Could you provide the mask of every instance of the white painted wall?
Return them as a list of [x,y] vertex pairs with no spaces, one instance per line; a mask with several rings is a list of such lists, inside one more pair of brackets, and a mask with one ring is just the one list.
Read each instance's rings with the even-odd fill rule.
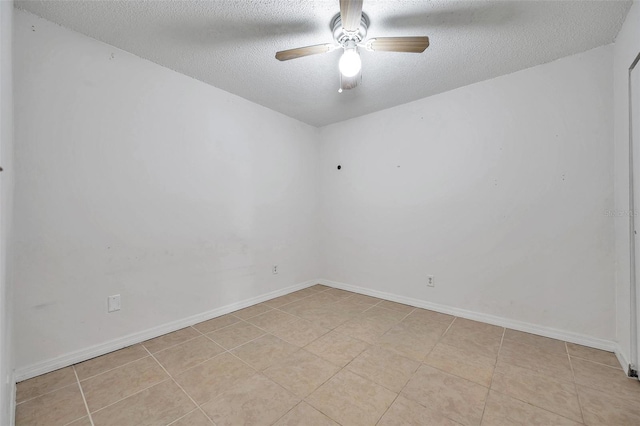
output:
[[[136,332],[299,283],[319,276],[316,225],[318,214],[318,158],[317,129],[19,10],[15,14],[15,125],[17,178],[15,203],[16,263],[16,360],[20,368]],[[122,294],[122,311],[106,314],[107,295]],[[279,275],[271,275],[272,264],[279,264]]]
[[[317,277],[608,341],[616,337],[614,278],[614,219],[604,213],[613,209],[613,46],[609,46],[317,130],[299,122],[18,10],[15,23],[16,157],[16,323],[18,368],[24,367]],[[106,314],[106,295],[122,293],[123,311]],[[436,275],[436,288],[426,288],[425,275]],[[281,274],[271,275],[271,265],[278,263]]]
[[13,317],[11,274],[11,231],[14,172],[13,163],[13,101],[12,68],[13,1],[0,1],[0,165],[4,170],[0,175],[0,425],[12,425],[14,418],[15,391],[13,371],[14,367],[13,348]]
[[[321,131],[323,273],[330,280],[563,331],[610,341],[615,338],[614,248],[613,219],[604,212],[613,209],[613,135],[612,46],[605,46],[581,54],[326,127]],[[436,287],[428,289],[425,276],[435,274]]]
[[628,71],[631,64],[640,51],[640,5],[636,0],[628,13],[624,24],[616,39],[614,46],[613,70],[614,88],[614,107],[615,183],[615,206],[620,215],[615,218],[616,288],[616,339],[620,346],[620,350],[628,363],[631,359],[630,355],[630,268],[629,245],[629,218],[625,213],[632,209],[629,205],[629,152]]

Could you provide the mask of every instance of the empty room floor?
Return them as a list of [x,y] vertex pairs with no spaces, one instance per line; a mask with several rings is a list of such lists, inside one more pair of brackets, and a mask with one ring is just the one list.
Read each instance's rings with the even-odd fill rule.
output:
[[128,426],[155,425],[190,426],[221,425],[515,425],[640,425],[640,382],[626,378],[614,354],[332,288],[316,285],[111,353],[19,383],[17,389],[16,425]]

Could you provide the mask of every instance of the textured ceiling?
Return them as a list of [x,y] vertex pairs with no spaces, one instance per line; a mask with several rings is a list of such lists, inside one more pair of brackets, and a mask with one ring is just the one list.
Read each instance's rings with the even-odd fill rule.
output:
[[339,0],[306,1],[302,0],[216,0],[212,1],[17,1],[15,5],[47,19],[315,126],[320,126],[365,114],[550,61],[613,42],[631,5],[630,1],[459,1],[365,0],[363,10],[371,19],[368,37],[429,35],[431,44],[424,54],[362,52],[363,83],[354,90],[338,93],[339,77],[337,67],[340,51],[284,62],[274,59],[275,51],[314,44],[333,42],[329,22],[339,10]]

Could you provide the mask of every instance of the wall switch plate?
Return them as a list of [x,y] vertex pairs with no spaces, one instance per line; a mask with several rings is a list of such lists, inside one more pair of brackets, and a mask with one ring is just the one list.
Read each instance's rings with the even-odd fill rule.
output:
[[121,301],[120,294],[116,294],[118,295],[109,296],[108,299],[108,313],[119,311],[121,308]]
[[427,286],[430,287],[434,287],[435,285],[435,279],[433,275],[428,275],[427,278]]
[[272,274],[278,274],[278,265],[273,265],[272,268]]

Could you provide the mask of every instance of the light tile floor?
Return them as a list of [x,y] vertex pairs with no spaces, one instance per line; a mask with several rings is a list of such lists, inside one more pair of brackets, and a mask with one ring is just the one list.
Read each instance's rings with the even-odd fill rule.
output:
[[615,356],[610,353],[318,285],[308,288],[17,384],[16,425],[133,426],[152,425],[192,426],[219,425],[485,425],[640,425],[640,382],[626,378]]

